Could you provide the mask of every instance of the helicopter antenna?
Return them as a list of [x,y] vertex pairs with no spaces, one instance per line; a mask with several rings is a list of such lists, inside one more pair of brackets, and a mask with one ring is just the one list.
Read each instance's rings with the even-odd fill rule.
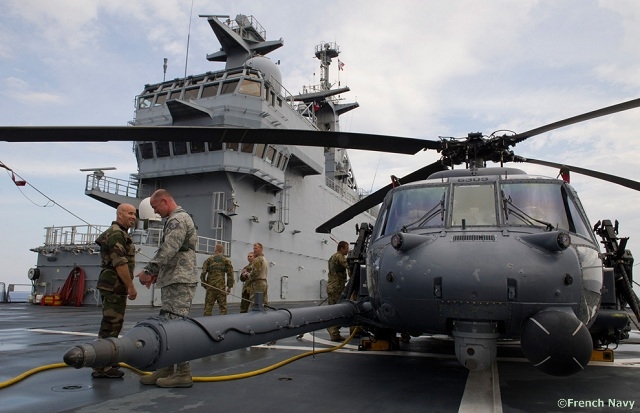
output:
[[374,174],[373,179],[371,185],[371,187],[369,192],[372,193],[375,181],[381,160],[382,156],[382,154],[381,154],[378,161]]

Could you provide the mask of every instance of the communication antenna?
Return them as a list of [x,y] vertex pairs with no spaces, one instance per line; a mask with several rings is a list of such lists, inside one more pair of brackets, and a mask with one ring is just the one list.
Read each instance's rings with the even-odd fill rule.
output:
[[94,181],[93,183],[94,189],[98,188],[100,184],[100,180],[105,176],[104,171],[107,170],[115,170],[118,168],[114,167],[103,167],[101,168],[83,168],[79,170],[82,172],[93,172]]
[[167,66],[168,58],[165,57],[164,60],[163,68],[164,72],[163,78],[163,82],[166,81],[166,76]]
[[114,167],[102,167],[98,168],[88,168],[78,169],[83,172],[92,171],[98,171],[111,170],[115,170],[118,168]]
[[189,49],[190,37],[191,24],[192,20],[193,0],[191,2],[191,6],[189,24],[188,32],[187,47],[185,61],[185,72],[184,76],[186,79],[187,74],[188,58]]

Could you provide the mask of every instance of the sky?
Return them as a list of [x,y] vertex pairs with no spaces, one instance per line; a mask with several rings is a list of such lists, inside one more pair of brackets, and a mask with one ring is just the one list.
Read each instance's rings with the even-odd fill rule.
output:
[[[340,117],[342,131],[404,136],[434,140],[441,136],[464,137],[470,132],[489,133],[503,129],[521,132],[579,114],[640,97],[640,2],[633,0],[449,0],[402,1],[393,3],[375,0],[326,1],[288,0],[243,1],[185,0],[4,0],[0,23],[0,117],[2,126],[61,125],[125,125],[134,118],[134,98],[146,84],[163,81],[163,58],[168,58],[167,79],[222,69],[224,64],[208,62],[204,56],[221,48],[205,19],[197,14],[253,15],[266,30],[268,40],[284,38],[284,46],[267,56],[280,63],[284,86],[295,95],[306,85],[319,84],[319,62],[314,56],[315,45],[330,41],[339,44],[344,71],[332,65],[331,76],[336,86],[349,86],[352,92],[342,95],[346,102],[357,101],[361,107]],[[27,270],[35,265],[37,255],[28,249],[44,244],[44,227],[88,224],[109,225],[116,211],[84,195],[86,174],[79,168],[116,167],[108,175],[124,179],[137,171],[131,143],[0,143],[0,160],[31,185],[16,187],[10,174],[0,168],[0,283],[28,283]],[[542,134],[519,144],[513,149],[518,155],[588,168],[640,181],[639,147],[640,108]],[[620,235],[631,237],[627,248],[640,254],[640,217],[638,213],[639,192],[573,173],[571,179],[593,224],[600,219],[620,220]],[[390,174],[401,177],[439,158],[437,153],[425,152],[411,156],[352,151],[350,157],[359,187],[371,191],[388,184]],[[556,177],[559,171],[536,165],[516,164],[529,173]]]

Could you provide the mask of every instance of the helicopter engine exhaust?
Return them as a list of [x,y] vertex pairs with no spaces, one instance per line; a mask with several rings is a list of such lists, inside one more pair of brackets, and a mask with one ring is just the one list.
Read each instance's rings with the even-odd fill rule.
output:
[[556,376],[568,376],[576,373],[584,369],[591,358],[593,347],[593,342],[588,329],[575,315],[570,309],[562,308],[549,308],[539,312],[527,320],[523,328],[521,336],[521,345],[525,357],[539,369],[548,374]]

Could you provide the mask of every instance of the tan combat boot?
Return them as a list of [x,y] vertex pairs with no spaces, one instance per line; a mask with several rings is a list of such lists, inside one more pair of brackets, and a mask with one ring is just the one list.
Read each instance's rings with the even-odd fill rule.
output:
[[146,385],[151,385],[155,384],[161,378],[165,378],[171,376],[174,372],[174,365],[162,368],[153,372],[151,375],[144,375],[139,378],[139,383]]
[[177,365],[176,371],[173,375],[163,378],[159,378],[156,382],[156,386],[164,388],[176,388],[180,387],[182,388],[191,387],[193,383],[190,367],[188,361]]

